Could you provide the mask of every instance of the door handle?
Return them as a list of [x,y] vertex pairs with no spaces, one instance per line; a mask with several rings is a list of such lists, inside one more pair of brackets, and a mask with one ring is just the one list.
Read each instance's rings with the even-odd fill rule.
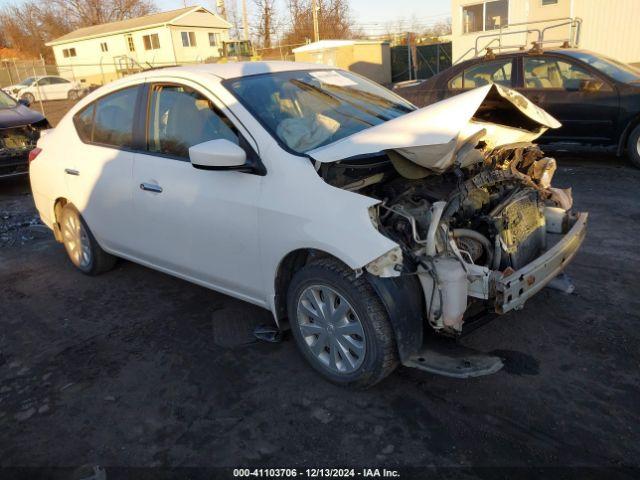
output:
[[163,189],[158,185],[147,183],[141,183],[140,185],[140,189],[142,190],[149,191],[157,193],[162,193]]
[[66,168],[65,171],[65,173],[70,175],[79,176],[80,172],[78,170]]

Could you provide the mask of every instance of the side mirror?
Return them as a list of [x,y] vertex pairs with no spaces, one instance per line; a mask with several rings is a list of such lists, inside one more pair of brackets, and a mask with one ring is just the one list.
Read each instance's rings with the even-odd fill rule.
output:
[[208,170],[227,170],[240,169],[244,167],[247,159],[245,150],[236,144],[226,139],[217,139],[195,145],[189,148],[189,157],[192,164],[196,168]]
[[30,102],[27,100],[22,98],[18,100],[18,103],[25,106],[26,107],[30,107]]

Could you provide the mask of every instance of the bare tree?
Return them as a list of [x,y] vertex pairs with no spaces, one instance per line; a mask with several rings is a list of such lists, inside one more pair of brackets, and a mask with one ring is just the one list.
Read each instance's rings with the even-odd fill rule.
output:
[[229,34],[230,38],[240,39],[241,24],[242,22],[240,14],[238,10],[237,0],[226,0],[226,19],[232,26],[230,29]]
[[[318,0],[319,10],[319,21],[320,39],[327,39],[352,38],[355,34],[354,27],[354,23],[351,18],[348,4],[348,0]],[[290,23],[284,34],[284,41],[289,44],[304,43],[309,40],[313,39],[313,21],[311,7],[311,0],[288,0],[288,7],[290,19]]]
[[254,20],[254,29],[262,47],[266,49],[271,48],[272,40],[272,36],[276,34],[277,26],[277,16],[275,8],[275,0],[253,0],[254,3],[258,10]]
[[44,46],[46,42],[63,35],[77,28],[144,15],[155,11],[155,7],[151,0],[50,0],[46,2],[35,0],[28,0],[21,3],[9,4],[0,11],[0,30],[3,35],[3,40],[6,45],[20,51],[25,55],[33,57],[42,56],[52,61],[52,50]]

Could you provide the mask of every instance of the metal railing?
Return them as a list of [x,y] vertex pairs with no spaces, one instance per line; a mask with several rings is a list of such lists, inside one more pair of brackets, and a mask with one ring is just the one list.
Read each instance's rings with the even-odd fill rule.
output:
[[[553,19],[521,22],[503,25],[500,25],[497,32],[476,36],[474,47],[470,48],[453,63],[456,64],[465,59],[471,53],[473,54],[472,58],[478,57],[489,48],[499,52],[516,49],[524,50],[529,44],[528,40],[529,34],[537,34],[537,39],[531,43],[540,46],[547,44],[554,43],[566,44],[571,47],[575,47],[579,46],[582,19],[577,17],[565,17]],[[545,39],[545,34],[552,29],[569,26],[569,33],[568,37],[557,39]],[[503,37],[512,35],[525,35],[525,42],[511,45],[503,44]],[[549,23],[552,22],[561,22],[541,28],[528,28],[512,31],[504,31],[513,27],[536,26]],[[492,39],[481,47],[480,42],[484,39]],[[493,46],[497,43],[497,47]]]

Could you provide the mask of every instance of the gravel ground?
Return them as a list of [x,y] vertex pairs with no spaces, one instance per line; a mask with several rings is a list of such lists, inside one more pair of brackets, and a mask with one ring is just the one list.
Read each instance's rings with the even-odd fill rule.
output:
[[39,226],[26,180],[1,181],[0,187],[0,466],[68,466],[84,464],[118,466],[401,466],[574,466],[601,467],[640,466],[640,389],[638,379],[640,359],[640,301],[638,297],[640,202],[637,196],[640,172],[614,159],[593,158],[584,160],[561,159],[555,185],[573,185],[576,206],[591,213],[588,238],[568,270],[578,287],[572,296],[545,289],[519,312],[511,313],[473,332],[463,342],[479,350],[495,352],[507,359],[505,369],[491,376],[467,380],[449,379],[402,367],[377,387],[363,392],[346,391],[324,381],[303,363],[290,336],[279,344],[253,343],[250,333],[253,326],[271,321],[269,313],[257,307],[122,260],[115,270],[93,279],[74,271],[61,246]]

